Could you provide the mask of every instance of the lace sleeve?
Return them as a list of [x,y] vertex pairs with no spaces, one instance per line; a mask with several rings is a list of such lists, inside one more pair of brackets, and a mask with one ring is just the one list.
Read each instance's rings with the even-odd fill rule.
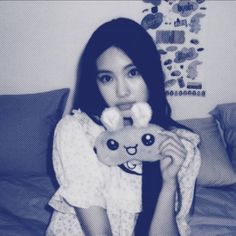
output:
[[56,174],[56,176],[60,186],[56,193],[70,205],[76,207],[88,208],[93,205],[105,207],[105,202],[103,194],[104,182],[100,164],[97,159],[96,155],[93,150],[93,146],[89,140],[88,134],[84,133],[83,127],[78,120],[72,116],[66,116],[61,120],[57,126],[54,137],[53,154],[53,164]]
[[180,138],[187,151],[187,155],[185,160],[182,166],[179,171],[178,175],[179,191],[176,198],[176,208],[177,214],[176,219],[179,231],[181,236],[186,236],[191,235],[191,229],[189,225],[189,219],[190,211],[192,204],[194,196],[194,192],[196,179],[199,172],[200,167],[201,163],[201,158],[199,150],[198,145],[200,141],[200,137],[196,134],[186,130],[182,129],[177,129],[173,131],[180,137]]

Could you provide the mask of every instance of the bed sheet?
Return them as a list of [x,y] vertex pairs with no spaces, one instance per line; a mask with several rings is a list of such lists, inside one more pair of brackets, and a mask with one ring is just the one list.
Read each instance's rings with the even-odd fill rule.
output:
[[197,187],[195,197],[192,217],[190,218],[190,222],[192,233],[192,235],[197,236],[235,236],[236,234],[236,185],[231,185],[231,186],[216,188]]
[[[0,235],[9,236],[41,236],[45,234],[45,231],[51,215],[52,209],[47,205],[49,200],[54,193],[57,187],[48,176],[23,176],[19,177],[9,176],[0,176]],[[236,185],[218,188],[209,188],[197,187],[194,201],[193,214],[190,219],[190,224],[193,236],[236,236]]]
[[47,206],[48,201],[55,191],[56,187],[49,176],[0,176],[0,235],[9,236],[40,236],[45,235],[45,231],[50,218],[52,209]]

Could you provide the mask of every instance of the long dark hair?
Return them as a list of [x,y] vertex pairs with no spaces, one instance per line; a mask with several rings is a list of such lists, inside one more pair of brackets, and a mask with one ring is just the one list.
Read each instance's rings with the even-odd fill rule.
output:
[[[147,86],[149,94],[148,102],[151,106],[153,111],[152,122],[161,126],[166,129],[170,129],[173,127],[183,127],[171,119],[171,109],[165,95],[164,80],[164,75],[162,70],[160,57],[155,44],[152,38],[141,25],[132,20],[125,18],[118,18],[103,24],[93,33],[86,46],[82,54],[78,68],[78,74],[76,90],[74,101],[74,109],[79,108],[88,114],[93,120],[95,116],[99,116],[106,106],[107,106],[100,93],[96,81],[96,76],[97,72],[96,63],[97,58],[107,49],[113,46],[122,50],[130,57],[142,76]],[[143,210],[138,219],[136,227],[136,235],[146,236],[148,231],[154,211],[157,199],[159,195],[162,185],[162,181],[159,162],[149,163],[144,162],[143,167],[142,190]]]
[[95,115],[99,116],[106,106],[107,106],[100,93],[97,86],[96,79],[97,70],[96,63],[97,58],[108,48],[114,46],[124,51],[131,59],[138,69],[145,81],[147,85],[149,93],[149,98],[148,102],[151,106],[153,110],[153,117],[152,121],[166,128],[177,125],[171,118],[171,110],[165,95],[164,82],[164,77],[161,65],[160,57],[152,38],[141,25],[132,20],[125,18],[118,18],[105,23],[98,28],[91,36],[82,54],[78,68],[78,74],[76,90],[74,101],[74,107],[75,109],[79,108],[91,116],[91,117]]

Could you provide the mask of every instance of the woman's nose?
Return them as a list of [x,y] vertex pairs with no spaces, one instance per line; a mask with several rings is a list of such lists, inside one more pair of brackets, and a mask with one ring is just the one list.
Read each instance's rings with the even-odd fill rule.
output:
[[117,84],[117,96],[122,97],[124,97],[130,95],[130,91],[131,92],[128,84],[127,81],[126,82],[124,78],[122,79],[118,79]]

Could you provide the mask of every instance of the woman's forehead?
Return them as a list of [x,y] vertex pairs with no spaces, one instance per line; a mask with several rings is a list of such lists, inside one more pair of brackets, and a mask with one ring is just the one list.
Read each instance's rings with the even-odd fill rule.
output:
[[117,66],[119,65],[125,68],[133,65],[134,64],[130,57],[121,49],[113,46],[105,50],[98,58],[96,62],[97,66],[99,70],[107,70],[115,65]]

